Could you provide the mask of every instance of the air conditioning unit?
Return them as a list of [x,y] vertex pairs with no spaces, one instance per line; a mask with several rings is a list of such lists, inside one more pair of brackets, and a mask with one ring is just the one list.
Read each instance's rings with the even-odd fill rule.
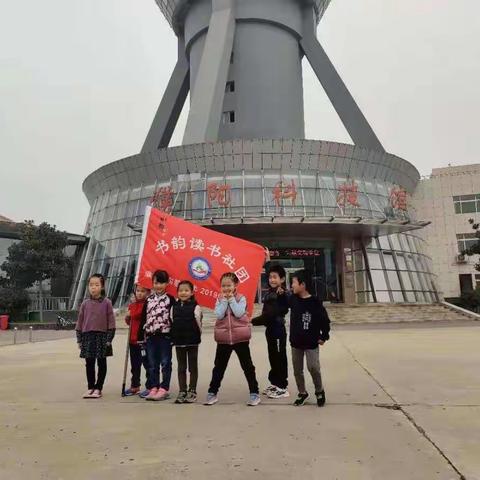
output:
[[457,254],[456,257],[456,263],[458,264],[467,263],[467,259],[465,255],[463,254]]

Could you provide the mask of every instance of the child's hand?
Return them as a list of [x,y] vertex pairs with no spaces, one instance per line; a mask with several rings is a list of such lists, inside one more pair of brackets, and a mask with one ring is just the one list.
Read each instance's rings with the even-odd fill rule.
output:
[[282,287],[278,287],[276,292],[278,293],[276,294],[280,294],[280,295],[284,293],[285,291]]
[[322,346],[323,345],[325,344],[325,341],[320,339],[318,342],[318,344]]

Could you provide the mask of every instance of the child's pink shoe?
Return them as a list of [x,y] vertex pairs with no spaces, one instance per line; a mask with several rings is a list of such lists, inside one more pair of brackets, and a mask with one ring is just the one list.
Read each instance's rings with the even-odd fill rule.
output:
[[169,391],[163,388],[159,388],[155,396],[152,400],[158,401],[165,400],[168,398],[169,398]]
[[155,398],[157,394],[159,389],[155,387],[151,389],[149,394],[145,397],[145,399],[150,401],[155,400]]
[[100,390],[96,389],[95,389],[91,395],[90,399],[91,398],[98,399],[102,397],[102,392]]
[[82,398],[84,399],[88,399],[93,398],[92,395],[94,391],[95,390],[91,389],[89,390],[84,394]]

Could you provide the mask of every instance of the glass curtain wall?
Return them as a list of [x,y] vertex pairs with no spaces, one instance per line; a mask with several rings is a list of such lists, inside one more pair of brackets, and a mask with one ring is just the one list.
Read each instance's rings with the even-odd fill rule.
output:
[[[395,185],[363,179],[349,179],[324,172],[316,174],[270,170],[266,171],[231,172],[223,175],[194,174],[178,176],[171,180],[106,192],[97,197],[92,205],[85,231],[90,238],[83,264],[77,273],[73,294],[74,305],[78,306],[86,294],[86,285],[89,275],[99,272],[107,278],[107,293],[116,307],[125,305],[131,292],[141,237],[140,233],[146,205],[152,204],[186,220],[284,216],[307,217],[337,217],[409,220],[408,211],[401,202],[392,202],[392,191],[398,196],[402,191]],[[354,250],[358,301],[374,301],[374,290],[378,301],[421,301],[429,301],[433,291],[428,267],[429,259],[415,250],[421,240],[408,236],[393,236],[372,240],[364,246],[371,259],[370,271],[366,266],[365,255],[359,247]]]
[[389,303],[430,303],[439,301],[436,285],[435,277],[432,272],[432,261],[424,252],[424,241],[419,237],[410,233],[384,236],[353,242],[353,251],[356,299],[358,303],[384,302]]

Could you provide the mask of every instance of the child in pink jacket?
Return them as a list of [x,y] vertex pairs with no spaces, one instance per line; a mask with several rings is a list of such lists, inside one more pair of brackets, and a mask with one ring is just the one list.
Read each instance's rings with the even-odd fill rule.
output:
[[260,403],[259,389],[250,352],[249,343],[251,336],[251,325],[247,313],[246,298],[237,292],[239,280],[235,273],[227,272],[221,276],[221,293],[216,301],[215,312],[217,318],[214,335],[217,346],[212,378],[205,405],[214,405],[218,400],[217,394],[231,355],[234,350],[237,355],[249,386],[250,392],[250,398],[246,405],[255,406]]

